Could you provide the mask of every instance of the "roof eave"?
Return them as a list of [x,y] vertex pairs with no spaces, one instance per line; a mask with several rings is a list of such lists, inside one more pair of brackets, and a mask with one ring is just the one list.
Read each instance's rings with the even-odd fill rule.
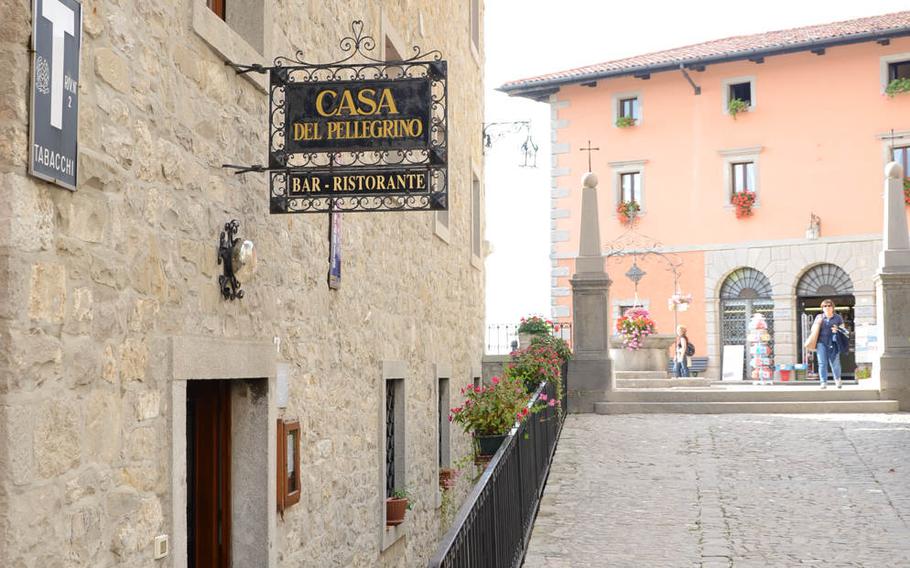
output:
[[560,86],[622,76],[654,73],[678,70],[682,67],[690,67],[696,65],[711,65],[759,57],[768,57],[837,46],[854,44],[906,36],[910,36],[910,26],[892,30],[866,33],[805,43],[789,46],[757,49],[716,56],[687,59],[665,64],[632,67],[619,70],[588,73],[564,78],[552,79],[516,86],[502,85],[496,89],[509,95],[541,100],[540,93],[547,91],[549,95],[557,91]]

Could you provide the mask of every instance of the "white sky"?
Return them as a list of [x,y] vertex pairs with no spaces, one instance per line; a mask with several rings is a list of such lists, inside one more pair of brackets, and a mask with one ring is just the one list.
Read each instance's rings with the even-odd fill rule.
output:
[[550,130],[549,105],[506,96],[494,89],[506,81],[716,39],[895,12],[910,9],[909,0],[768,0],[738,5],[725,2],[702,0],[673,1],[642,0],[621,6],[615,2],[586,0],[485,0],[486,86],[486,123],[531,119],[534,141],[539,144],[538,169],[520,168],[522,136],[509,134],[495,141],[485,155],[486,237],[494,250],[486,259],[486,316],[488,324],[515,323],[525,314],[550,315],[550,268],[549,249],[550,219]]

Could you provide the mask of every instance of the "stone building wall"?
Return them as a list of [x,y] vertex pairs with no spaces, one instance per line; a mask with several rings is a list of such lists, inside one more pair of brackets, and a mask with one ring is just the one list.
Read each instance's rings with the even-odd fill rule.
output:
[[[245,46],[211,20],[201,0],[83,0],[84,28],[80,78],[79,187],[75,194],[27,176],[30,0],[0,0],[0,57],[6,70],[0,89],[0,296],[0,564],[11,567],[181,566],[177,546],[166,560],[152,561],[153,537],[166,533],[173,546],[186,526],[179,505],[186,472],[180,456],[181,384],[210,368],[219,378],[263,378],[273,390],[277,362],[289,365],[288,408],[277,408],[270,391],[270,418],[299,418],[302,428],[302,498],[281,517],[268,509],[269,566],[417,566],[427,561],[441,530],[436,486],[436,371],[448,365],[452,397],[479,372],[483,343],[483,271],[471,248],[471,171],[482,173],[482,49],[471,48],[470,2],[417,0],[397,2],[248,2],[264,6],[265,26]],[[255,56],[258,43],[264,61],[301,50],[310,62],[338,60],[338,42],[360,18],[383,51],[386,34],[406,57],[411,45],[440,50],[449,62],[449,210],[446,230],[432,213],[347,214],[343,221],[343,279],[340,291],[327,290],[328,227],[325,215],[270,216],[265,175],[233,175],[220,165],[265,163],[268,98],[255,77],[240,77],[224,64],[226,56]],[[407,485],[415,501],[404,536],[383,551],[380,423],[384,361],[403,361],[406,369]],[[220,229],[232,218],[241,221],[241,235],[256,242],[260,268],[240,301],[223,301],[217,283],[216,251]],[[453,431],[453,457],[467,453],[468,439]]]

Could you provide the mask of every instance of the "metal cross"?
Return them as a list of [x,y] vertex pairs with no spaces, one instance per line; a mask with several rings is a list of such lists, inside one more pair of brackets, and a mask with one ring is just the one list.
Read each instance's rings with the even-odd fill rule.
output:
[[592,171],[591,166],[591,152],[594,151],[599,151],[599,148],[594,148],[590,146],[592,141],[588,140],[588,147],[586,148],[581,148],[582,151],[587,151],[588,153],[588,164],[589,168],[588,171],[590,172]]

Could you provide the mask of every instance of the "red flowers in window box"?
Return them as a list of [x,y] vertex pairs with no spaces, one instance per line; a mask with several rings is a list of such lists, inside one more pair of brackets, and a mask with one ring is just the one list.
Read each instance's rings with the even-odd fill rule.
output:
[[736,217],[739,218],[750,216],[752,215],[752,208],[755,202],[755,193],[751,191],[742,191],[740,192],[734,192],[731,197],[731,203],[736,207]]
[[616,211],[619,219],[622,224],[631,224],[638,216],[640,211],[640,207],[638,203],[634,201],[621,201],[617,207]]
[[904,195],[905,204],[910,205],[910,177],[905,177],[903,181],[903,185]]

